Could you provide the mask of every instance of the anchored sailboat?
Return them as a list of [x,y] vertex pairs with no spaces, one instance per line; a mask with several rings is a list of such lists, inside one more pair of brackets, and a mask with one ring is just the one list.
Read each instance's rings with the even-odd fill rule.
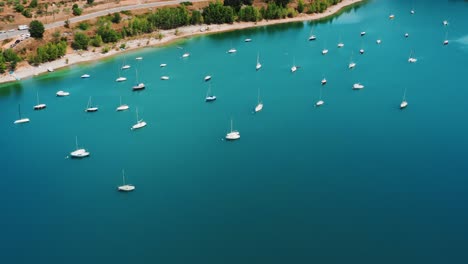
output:
[[138,108],[136,108],[136,117],[137,122],[136,124],[132,126],[131,130],[134,130],[142,128],[146,126],[148,124],[142,120],[144,119],[139,120],[138,113]]
[[260,99],[260,87],[258,87],[257,106],[256,104],[255,111],[256,112],[258,112],[262,110],[263,108],[263,103]]
[[140,90],[145,89],[145,84],[141,82],[139,82],[137,69],[135,69],[136,79],[136,85],[132,87],[132,90],[137,91],[135,90]]
[[121,95],[120,98],[120,104],[117,108],[116,111],[122,111],[130,109],[128,108],[130,107],[126,104],[122,104]]
[[236,140],[240,138],[240,133],[238,131],[234,130],[233,129],[233,121],[231,118],[231,128],[230,132],[226,134],[225,138],[228,140]]
[[258,71],[262,66],[260,62],[259,61],[259,54],[258,52],[257,57],[256,70]]
[[404,93],[402,101],[400,105],[400,109],[403,109],[407,107],[408,106],[408,102],[406,100],[406,92],[407,88],[405,87]]
[[73,158],[83,158],[89,156],[90,154],[89,152],[82,148],[81,149],[78,147],[78,143],[77,136],[76,137],[76,150],[70,153],[70,156]]
[[43,104],[39,103],[39,96],[37,91],[37,105],[34,106],[34,110],[41,110],[46,108],[46,104]]
[[20,103],[18,106],[19,119],[15,121],[14,120],[14,124],[18,124],[30,122],[29,118],[22,118],[21,116]]
[[216,96],[212,95],[211,90],[211,85],[209,84],[207,92],[205,99],[206,102],[212,102],[216,100]]
[[124,170],[122,170],[123,183],[124,184],[118,187],[118,191],[127,192],[133,191],[135,188],[135,186],[129,184],[125,184],[125,177]]
[[92,106],[91,96],[90,96],[88,101],[87,108],[86,107],[85,112],[94,112],[98,111],[98,107],[94,106]]

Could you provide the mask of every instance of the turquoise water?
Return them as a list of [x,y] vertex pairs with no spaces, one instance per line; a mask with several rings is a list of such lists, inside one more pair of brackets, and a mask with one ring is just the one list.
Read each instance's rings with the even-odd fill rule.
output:
[[[124,56],[67,69],[2,87],[0,91],[0,156],[2,171],[0,257],[6,263],[466,263],[468,242],[468,164],[467,85],[468,79],[468,3],[461,1],[381,1],[375,0],[351,9],[329,20],[273,26],[193,38],[164,48],[149,48],[126,54],[125,59],[133,68],[123,73],[128,82],[115,83]],[[65,158],[75,148],[75,137],[92,153],[88,159],[75,160]],[[117,193],[122,168],[126,171],[127,181],[137,186],[133,193]],[[230,127],[230,118],[243,137],[237,142],[227,142],[222,139]],[[212,74],[211,87],[218,100],[210,104],[203,102],[208,86],[202,79]],[[132,93],[136,68],[148,89]],[[138,131],[129,130],[136,120],[135,107],[148,126]],[[18,103],[31,123],[15,126]],[[323,87],[324,107],[314,108],[320,93],[320,80],[325,76],[329,83]],[[259,86],[264,104],[263,112],[253,114]],[[98,113],[84,113],[89,95],[99,107]],[[37,90],[47,110],[33,111]],[[128,112],[115,112],[120,98],[131,106]],[[404,111],[398,109],[406,86],[409,105]],[[67,90],[72,94],[65,98],[54,97],[57,90]],[[350,89],[356,81],[366,85],[360,92]],[[412,49],[418,61],[414,64],[406,62]],[[347,68],[352,53],[357,66],[353,71]],[[307,41],[312,26],[318,39],[314,42]],[[255,72],[257,52],[263,65],[261,71]],[[302,67],[295,73],[289,73],[293,62]],[[448,28],[449,46],[441,45]],[[233,47],[239,51],[233,56],[225,52]],[[185,51],[192,54],[187,60],[179,58]],[[340,39],[346,44],[341,50],[335,47]],[[87,72],[93,77],[83,80],[78,77]],[[325,57],[320,54],[323,48],[331,50]],[[442,27],[442,20],[449,20],[449,27]],[[167,82],[159,80],[164,75],[171,77]],[[392,12],[396,17],[393,21],[387,18]],[[167,68],[160,68],[159,63],[168,63]],[[253,38],[251,43],[242,42],[246,38]],[[143,55],[142,62],[133,59]],[[359,48],[367,52],[359,56]],[[409,15],[412,7],[417,14]]]

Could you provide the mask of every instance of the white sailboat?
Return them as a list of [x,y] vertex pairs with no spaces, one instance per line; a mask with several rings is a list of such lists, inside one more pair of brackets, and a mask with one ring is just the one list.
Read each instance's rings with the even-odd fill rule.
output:
[[319,99],[315,104],[316,107],[319,107],[323,105],[324,103],[324,101],[322,99],[322,89],[324,88],[320,87],[320,95]]
[[61,97],[69,96],[70,93],[65,91],[60,90],[60,92],[59,90],[56,94],[56,96]]
[[225,137],[228,140],[236,140],[240,138],[240,134],[239,131],[233,130],[233,121],[231,118],[231,128],[230,132],[227,133]]
[[365,88],[363,87],[365,86],[360,83],[356,83],[353,85],[353,89],[357,89],[357,90],[361,89]]
[[122,66],[121,69],[122,70],[130,69],[132,67],[130,65],[126,64],[125,65],[126,59],[124,55]]
[[338,48],[343,48],[344,47],[344,43],[341,41],[341,37],[340,35],[339,41],[337,45]]
[[139,120],[138,113],[138,108],[136,108],[136,112],[137,122],[136,124],[132,126],[131,130],[134,130],[142,128],[146,126],[148,124],[142,120],[144,119]]
[[70,153],[70,156],[73,158],[83,158],[88,156],[91,154],[83,148],[80,149],[78,146],[78,144],[77,135],[76,137],[76,150]]
[[257,57],[256,70],[258,71],[262,66],[260,62],[259,61],[259,54],[258,52]]
[[389,19],[394,19],[395,17],[395,15],[394,14],[390,14],[389,17]]
[[448,31],[447,31],[445,36],[445,40],[443,41],[443,45],[448,45],[449,44],[448,37]]
[[409,64],[410,63],[414,63],[418,61],[417,60],[414,56],[414,54],[412,50],[408,59]]
[[308,40],[311,41],[316,40],[316,37],[313,33],[313,28],[311,28],[311,29]]
[[92,100],[90,95],[88,102],[87,107],[85,110],[85,112],[94,112],[98,111],[98,107],[94,106],[92,106]]
[[135,69],[136,79],[136,86],[135,84],[132,88],[132,90],[137,91],[135,90],[140,90],[145,89],[145,84],[143,82],[139,82],[138,74],[137,69]]
[[34,106],[34,110],[41,110],[46,108],[46,104],[43,104],[39,103],[39,96],[37,91],[37,105]]
[[207,92],[205,99],[206,102],[212,102],[216,100],[216,96],[212,95],[211,90],[211,85],[209,84]]
[[232,54],[232,53],[236,53],[238,51],[236,49],[232,47],[232,41],[231,43],[231,47],[227,52],[227,53]]
[[161,63],[163,64],[160,64],[161,69],[162,68],[167,66],[167,64],[165,63]]
[[443,23],[444,26],[447,26],[449,24],[447,20],[444,20]]
[[351,69],[355,67],[356,65],[355,61],[354,63],[353,60],[353,52],[352,52],[349,65],[348,66],[349,69]]
[[415,11],[412,9],[410,12],[410,14],[415,14]]
[[258,87],[257,105],[256,106],[254,110],[256,111],[254,112],[258,112],[262,110],[263,108],[263,103],[260,99],[260,87]]
[[360,33],[360,36],[364,36],[366,33],[367,32],[363,31]]
[[14,120],[14,124],[18,124],[30,122],[29,118],[22,118],[21,114],[20,105],[19,103],[18,107],[19,119],[15,121]]
[[410,37],[409,36],[409,33],[405,33],[404,36],[406,38]]
[[247,38],[243,41],[247,42],[251,42],[252,40],[253,39]]
[[139,60],[143,60],[143,57],[137,57],[134,59]]
[[381,39],[377,39],[376,42],[377,44],[381,44]]
[[210,80],[211,80],[212,77],[209,75],[208,75],[204,77],[204,81],[206,82]]
[[328,82],[327,81],[325,77],[321,80],[321,84],[324,85]]
[[407,107],[408,106],[408,102],[406,100],[406,86],[404,92],[404,93],[402,101],[400,105],[400,109],[403,109]]
[[82,79],[90,78],[90,75],[88,74],[84,74],[82,75],[81,76]]
[[291,71],[292,73],[296,72],[298,67],[295,65],[295,57],[293,60],[293,66],[291,67]]
[[184,53],[182,56],[182,58],[188,58],[190,55],[190,53],[186,52],[188,53]]
[[129,106],[126,104],[122,104],[121,95],[120,98],[120,103],[118,107],[117,106],[116,111],[124,111],[129,109]]
[[123,82],[127,80],[127,78],[122,76],[121,75],[121,69],[118,70],[118,75],[119,75],[117,79],[116,78],[116,82]]
[[127,192],[129,192],[135,190],[135,186],[128,184],[125,183],[125,177],[124,170],[122,170],[123,184],[124,185],[118,186],[118,191]]

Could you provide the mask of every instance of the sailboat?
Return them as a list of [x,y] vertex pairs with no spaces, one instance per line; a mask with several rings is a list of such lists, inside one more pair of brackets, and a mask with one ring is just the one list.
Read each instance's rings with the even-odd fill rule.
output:
[[394,14],[390,14],[389,17],[389,19],[394,19],[395,17],[395,15]]
[[310,34],[308,40],[311,41],[316,40],[316,37],[313,33],[313,28],[311,28]]
[[125,64],[125,60],[126,62],[125,57],[126,56],[124,56],[122,65],[121,70],[125,70],[131,68],[131,66],[127,64]]
[[122,111],[130,109],[128,108],[130,107],[126,104],[122,104],[121,95],[120,98],[120,104],[117,108],[116,111]]
[[205,99],[206,102],[212,102],[216,100],[216,96],[212,95],[211,92],[211,85],[209,85],[208,88],[207,93]]
[[142,120],[143,119],[139,120],[138,113],[138,108],[136,108],[136,112],[137,122],[136,124],[132,126],[131,130],[134,130],[142,128],[146,126],[148,124]]
[[417,62],[417,59],[413,57],[414,53],[413,55],[413,51],[411,51],[408,61],[408,62],[413,63]]
[[291,68],[291,72],[293,73],[298,70],[296,69],[298,68],[295,64],[295,57],[293,60],[293,66]]
[[260,99],[260,87],[258,87],[258,91],[257,104],[254,110],[256,111],[254,112],[258,112],[262,110],[263,108],[263,103]]
[[341,37],[340,36],[339,42],[337,46],[339,48],[340,48],[344,47],[344,43],[341,41]]
[[363,89],[364,87],[365,86],[360,83],[356,83],[353,85],[353,89],[358,90],[359,89]]
[[443,23],[444,26],[447,26],[449,24],[447,20],[444,20]]
[[367,32],[363,31],[360,33],[360,36],[364,36],[366,33]]
[[73,158],[83,158],[89,156],[90,154],[87,150],[82,148],[80,149],[78,148],[78,144],[77,135],[76,137],[76,150],[70,153],[70,156]]
[[139,82],[137,69],[135,69],[136,79],[136,85],[132,87],[132,90],[137,91],[135,90],[140,90],[145,89],[145,84],[141,82]]
[[34,110],[41,110],[46,108],[46,104],[43,104],[39,103],[39,99],[38,92],[37,93],[37,105],[34,106]]
[[91,96],[90,96],[88,101],[87,108],[86,107],[85,112],[94,112],[98,111],[98,107],[94,106],[92,106]]
[[328,82],[327,81],[325,77],[321,80],[321,84],[324,85]]
[[90,75],[88,74],[84,74],[82,75],[81,76],[82,79],[90,78]]
[[211,80],[212,77],[209,75],[208,75],[204,77],[204,81],[206,82],[210,80]]
[[226,134],[225,138],[228,140],[236,140],[240,138],[240,133],[238,131],[234,130],[233,129],[233,121],[231,118],[231,128],[230,132]]
[[119,76],[116,80],[116,82],[122,82],[127,80],[127,78],[126,77],[122,77],[121,75],[121,71],[119,68]]
[[351,69],[355,67],[356,65],[355,61],[354,63],[353,60],[353,52],[351,55],[349,66],[348,64],[349,69]]
[[448,37],[448,32],[447,30],[445,37],[445,41],[444,39],[443,45],[448,45],[449,44]]
[[258,71],[262,66],[260,62],[259,61],[259,54],[258,52],[257,57],[256,70]]
[[183,58],[188,58],[190,55],[191,54],[187,52],[183,54],[182,57]]
[[[238,51],[234,48],[232,48],[228,50],[227,53],[232,54],[232,53],[236,53]],[[232,46],[232,41],[231,43],[231,48]]]
[[377,39],[376,42],[377,44],[381,44],[381,39]]
[[29,118],[22,118],[21,115],[20,104],[18,105],[19,119],[15,121],[14,120],[14,124],[18,124],[30,122]]
[[[322,55],[326,55],[328,53],[328,49],[324,48],[322,51]],[[326,42],[325,45],[326,47]]]
[[65,91],[60,90],[60,92],[59,90],[56,94],[56,96],[61,97],[69,96],[70,93]]
[[118,191],[127,192],[133,191],[135,188],[135,186],[129,184],[125,184],[125,177],[124,170],[122,170],[123,183],[124,184],[118,187]]
[[403,109],[407,107],[408,103],[406,100],[406,86],[404,92],[404,93],[402,101],[400,105],[400,109]]
[[404,36],[406,38],[410,37],[409,36],[409,33],[405,33]]
[[319,101],[318,100],[315,104],[316,107],[319,107],[323,105],[324,103],[324,101],[322,99],[322,89],[323,89],[321,86],[320,90],[320,94]]

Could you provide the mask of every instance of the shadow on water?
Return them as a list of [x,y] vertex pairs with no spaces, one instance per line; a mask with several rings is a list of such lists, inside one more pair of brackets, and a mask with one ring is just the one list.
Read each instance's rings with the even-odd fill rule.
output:
[[330,24],[334,22],[339,16],[343,14],[347,14],[352,12],[356,12],[366,4],[372,2],[372,0],[364,0],[362,1],[345,7],[340,10],[340,11],[328,16],[315,20],[307,21],[310,26],[321,24]]
[[21,82],[16,82],[12,83],[0,84],[0,97],[7,97],[13,95],[21,95],[23,91],[23,86]]

